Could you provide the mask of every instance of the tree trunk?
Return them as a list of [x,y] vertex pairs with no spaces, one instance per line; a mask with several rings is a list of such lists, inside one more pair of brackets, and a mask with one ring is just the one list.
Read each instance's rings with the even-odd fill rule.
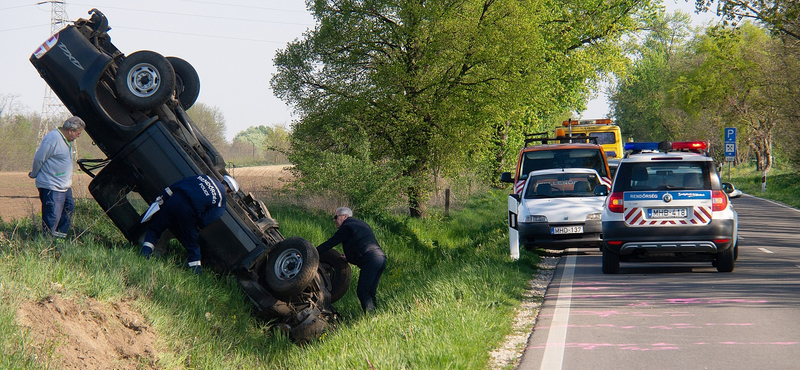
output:
[[415,184],[409,187],[408,191],[409,201],[408,200],[410,216],[416,218],[423,218],[427,216],[427,193],[424,189],[424,185]]

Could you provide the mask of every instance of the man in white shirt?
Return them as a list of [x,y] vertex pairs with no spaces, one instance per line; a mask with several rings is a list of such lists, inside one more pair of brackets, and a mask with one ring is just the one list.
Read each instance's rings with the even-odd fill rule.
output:
[[65,238],[71,224],[71,218],[75,206],[71,189],[74,163],[73,141],[81,135],[86,123],[76,115],[66,120],[62,126],[51,131],[44,137],[34,156],[32,168],[29,177],[34,178],[42,205],[42,222],[43,232],[56,237]]

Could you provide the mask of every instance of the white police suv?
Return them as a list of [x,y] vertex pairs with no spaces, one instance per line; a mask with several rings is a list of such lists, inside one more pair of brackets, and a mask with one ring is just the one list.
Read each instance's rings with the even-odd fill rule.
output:
[[691,142],[626,143],[625,150],[630,152],[619,164],[611,192],[606,201],[602,215],[603,246],[602,251],[602,271],[607,274],[619,273],[620,262],[663,262],[668,261],[711,262],[719,272],[732,272],[738,252],[737,235],[738,218],[724,189],[734,189],[720,181],[712,158],[705,154],[707,144],[701,141]]

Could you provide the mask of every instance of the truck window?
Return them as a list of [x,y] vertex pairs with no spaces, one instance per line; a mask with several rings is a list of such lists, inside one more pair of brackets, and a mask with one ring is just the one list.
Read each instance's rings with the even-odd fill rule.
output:
[[540,150],[524,153],[519,179],[526,178],[529,172],[539,170],[557,168],[585,168],[594,169],[601,177],[608,177],[602,153],[598,150],[594,149],[556,149],[552,150]]
[[597,139],[597,143],[601,145],[606,144],[615,144],[616,142],[615,134],[612,132],[592,132],[587,136],[594,137]]

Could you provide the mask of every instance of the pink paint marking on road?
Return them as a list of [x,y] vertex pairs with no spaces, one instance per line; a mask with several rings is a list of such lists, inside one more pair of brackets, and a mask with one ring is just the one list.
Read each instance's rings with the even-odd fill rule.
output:
[[631,298],[631,296],[629,295],[616,295],[596,294],[592,295],[586,294],[584,295],[573,295],[569,297],[572,299],[584,299],[589,298],[593,299],[598,298],[606,299],[621,298]]
[[[575,343],[564,343],[562,348],[577,348],[585,350],[608,349],[616,349],[630,351],[645,351],[668,350],[678,350],[682,348],[679,345],[674,343],[665,343],[663,342],[647,344],[620,343],[616,344],[612,343],[591,343],[577,342]],[[799,342],[719,342],[715,343],[709,342],[696,342],[691,345],[704,346],[718,344],[727,346],[734,345],[797,345]],[[527,349],[544,349],[545,345],[527,347]]]
[[735,299],[712,299],[706,300],[695,298],[675,298],[673,299],[666,299],[665,302],[669,304],[711,304],[734,303],[740,304],[745,303],[769,303],[765,300],[757,300]]

